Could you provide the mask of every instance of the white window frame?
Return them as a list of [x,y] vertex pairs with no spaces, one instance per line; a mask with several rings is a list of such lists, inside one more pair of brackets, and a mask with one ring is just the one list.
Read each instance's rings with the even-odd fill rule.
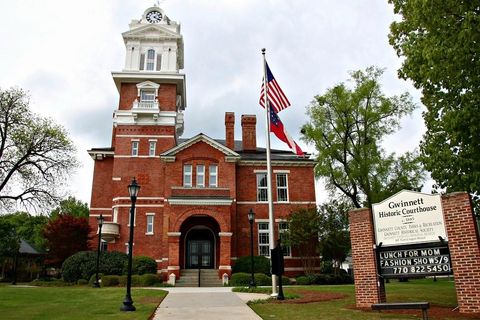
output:
[[156,146],[157,140],[149,140],[149,155],[150,157],[154,157],[156,152]]
[[114,223],[118,223],[118,207],[114,207],[113,210],[113,219],[112,219]]
[[209,165],[209,187],[218,187],[218,165],[216,164],[213,164]]
[[[156,51],[153,49],[151,48],[147,50],[145,56],[145,70],[148,71],[155,71],[156,69]],[[150,53],[152,53],[153,57],[150,57]],[[151,66],[151,68],[148,67]]]
[[[155,214],[153,213],[147,213],[146,216],[146,235],[153,235],[154,233],[154,220]],[[150,231],[149,229],[150,227]]]
[[196,187],[202,188],[205,187],[205,165],[203,164],[197,164],[196,167]]
[[[289,202],[289,198],[288,181],[288,174],[286,173],[276,173],[276,177],[277,197],[277,202]],[[280,176],[284,176],[285,178],[285,185],[279,185],[280,180],[279,177]],[[280,194],[281,191],[284,191],[286,195],[286,198],[281,197]]]
[[139,140],[132,140],[131,143],[131,154],[133,157],[137,157],[139,154]]
[[278,223],[279,237],[281,240],[282,245],[283,253],[284,256],[291,257],[291,247],[289,246],[285,246],[283,241],[286,237],[284,234],[288,232],[289,228],[288,222],[286,221],[281,221]]
[[[131,210],[132,209],[128,208],[128,220],[127,225],[129,228],[130,224],[130,218]],[[134,228],[136,225],[136,216],[137,208],[135,208],[134,213]]]
[[269,223],[267,222],[257,222],[257,230],[258,238],[257,236],[258,242],[258,255],[261,256],[270,257],[270,253],[269,234]]
[[[184,164],[183,169],[183,186],[186,187],[192,187],[192,177],[193,165],[191,164]],[[188,171],[185,169],[189,168],[189,170]]]
[[[258,172],[257,174],[256,172],[257,190],[257,201],[260,202],[268,202],[268,188],[267,173],[265,172]],[[262,179],[263,178],[264,178],[266,183],[265,186],[261,185]]]

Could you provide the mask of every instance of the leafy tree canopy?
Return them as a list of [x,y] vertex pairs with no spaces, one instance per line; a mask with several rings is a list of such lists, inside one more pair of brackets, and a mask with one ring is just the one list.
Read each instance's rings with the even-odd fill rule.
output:
[[338,200],[333,200],[320,206],[318,211],[319,213],[319,227],[320,250],[323,260],[332,260],[335,274],[339,274],[339,270],[343,261],[345,260],[351,249],[349,231],[348,213],[352,206],[349,202],[341,198]]
[[50,120],[34,114],[30,111],[28,97],[22,89],[0,90],[0,209],[4,210],[19,203],[26,207],[48,207],[60,200],[60,192],[70,170],[78,165],[74,155],[75,149],[64,128]]
[[284,243],[293,247],[297,250],[301,260],[303,269],[305,274],[313,274],[319,254],[318,249],[319,248],[318,237],[320,224],[319,215],[316,208],[300,208],[292,212],[288,218],[289,229]]
[[478,109],[480,102],[480,0],[434,0],[424,1],[402,0],[388,0],[394,7],[394,12],[400,15],[401,20],[391,23],[390,43],[395,49],[398,56],[404,58],[399,74],[403,79],[411,79],[416,87],[422,90],[422,101],[428,110],[423,114],[427,130],[421,143],[422,161],[439,188],[444,188],[448,191],[469,191],[479,203],[480,178],[480,113]]
[[87,203],[85,203],[75,198],[75,197],[70,196],[66,199],[61,201],[58,207],[54,209],[51,213],[51,219],[57,218],[56,217],[61,214],[68,214],[77,217],[84,217],[88,218],[89,214],[89,211]]
[[360,70],[351,73],[352,89],[344,83],[338,84],[321,95],[317,96],[308,108],[307,114],[310,120],[302,129],[304,141],[312,144],[316,147],[318,164],[315,169],[316,176],[325,178],[327,188],[333,195],[337,190],[349,198],[355,207],[369,206],[403,189],[420,189],[423,178],[423,171],[416,153],[407,153],[399,157],[394,154],[387,154],[380,145],[384,137],[398,129],[400,120],[403,116],[411,113],[415,107],[408,93],[390,97],[382,93],[379,81],[383,71],[375,67],[369,67],[364,71]]
[[18,252],[20,245],[20,239],[15,229],[15,226],[10,222],[4,219],[0,219],[0,258],[8,257],[12,257]]
[[45,216],[39,215],[31,215],[25,212],[17,212],[13,214],[0,215],[0,222],[3,221],[13,226],[16,231],[17,236],[21,239],[26,241],[37,249],[42,250],[45,248],[45,240],[43,236],[43,229],[49,219]]

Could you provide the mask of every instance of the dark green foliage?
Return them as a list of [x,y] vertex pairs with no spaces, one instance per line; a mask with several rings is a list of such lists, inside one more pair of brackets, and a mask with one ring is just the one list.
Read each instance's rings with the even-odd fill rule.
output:
[[269,286],[272,284],[271,279],[271,277],[262,273],[255,273],[254,276],[255,280],[255,284],[258,286]]
[[58,287],[71,286],[75,284],[76,283],[71,283],[60,280],[62,279],[45,280],[41,280],[37,279],[29,283],[34,286],[47,287]]
[[317,210],[314,206],[313,208],[301,208],[292,212],[288,218],[289,229],[286,244],[295,248],[300,256],[304,274],[312,274],[319,258],[319,245],[318,236],[320,225],[320,217]]
[[6,257],[14,257],[18,252],[20,245],[20,239],[16,230],[15,225],[8,221],[0,219],[0,259],[4,259]]
[[[62,266],[62,273],[63,279],[67,282],[75,282],[79,279],[90,279],[90,277],[96,273],[96,251],[84,251],[75,254],[66,259]],[[123,270],[124,265],[127,258],[126,254],[119,252],[110,252],[102,252],[100,256],[99,271],[100,272],[107,275],[121,275]]]
[[344,261],[351,249],[350,237],[349,230],[348,213],[352,206],[346,201],[331,200],[330,202],[324,204],[319,207],[319,226],[320,252],[324,261],[323,264],[331,262],[332,270],[324,271],[322,273],[332,273],[339,275],[341,263]]
[[251,278],[251,274],[242,272],[240,272],[232,274],[229,284],[232,286],[247,286],[250,284]]
[[311,274],[307,276],[300,276],[296,278],[296,285],[322,285],[345,284],[349,284],[353,283],[353,278],[345,272],[341,272],[339,275],[327,274]]
[[162,282],[162,280],[158,275],[154,274],[144,274],[140,276],[140,286],[152,286],[163,283]]
[[84,279],[79,279],[77,282],[78,285],[88,285],[89,283],[90,282]]
[[[136,274],[140,275],[147,274],[156,274],[157,270],[157,265],[154,259],[151,258],[147,256],[135,256],[132,260],[132,274]],[[124,267],[124,273],[127,273],[127,267],[128,269],[127,262]]]
[[390,42],[403,62],[398,74],[401,78],[412,80],[416,88],[422,89],[422,101],[427,110],[423,115],[427,130],[421,143],[422,161],[436,183],[434,189],[447,192],[466,191],[473,195],[473,199],[477,206],[477,214],[480,214],[480,119],[480,44],[480,13],[478,0],[434,0],[424,1],[402,0],[388,0],[394,7],[394,11],[400,18],[391,24]]
[[[237,273],[241,272],[246,273],[251,273],[251,256],[242,256],[237,259],[232,269],[232,273]],[[259,273],[270,274],[270,260],[263,256],[254,256],[254,272]]]
[[101,286],[104,287],[118,286],[119,284],[119,276],[115,275],[103,275],[101,279]]
[[43,236],[43,229],[49,219],[45,216],[39,215],[32,215],[28,213],[24,212],[15,212],[17,213],[10,214],[0,215],[0,222],[5,221],[13,225],[20,239],[27,241],[31,245],[38,250],[43,251],[45,246],[45,240]]
[[[96,273],[95,273],[93,274],[92,274],[88,282],[91,287],[96,281]],[[101,273],[100,274],[99,272],[98,277],[100,280],[103,276],[103,274]]]

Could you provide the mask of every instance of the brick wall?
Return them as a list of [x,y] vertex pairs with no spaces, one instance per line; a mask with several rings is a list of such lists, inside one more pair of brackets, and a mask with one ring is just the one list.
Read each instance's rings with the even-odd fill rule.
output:
[[386,301],[384,281],[377,277],[376,258],[374,248],[375,242],[373,228],[373,217],[370,209],[364,208],[355,210],[349,212],[350,233],[351,241],[355,285],[356,307],[371,307],[372,304]]
[[470,199],[468,194],[464,192],[458,192],[442,196],[442,202],[452,264],[454,275],[458,306],[461,313],[480,313],[480,253],[479,240],[475,217],[473,214]]

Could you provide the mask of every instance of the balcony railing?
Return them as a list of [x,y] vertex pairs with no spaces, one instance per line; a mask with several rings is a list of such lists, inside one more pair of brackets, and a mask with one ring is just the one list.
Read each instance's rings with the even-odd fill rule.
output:
[[136,109],[158,109],[159,107],[158,101],[141,101],[135,100],[133,103],[133,108]]
[[[108,242],[114,240],[115,238],[119,238],[119,224],[114,222],[104,222],[102,228],[102,239]],[[98,231],[97,229],[97,233],[98,235]]]

